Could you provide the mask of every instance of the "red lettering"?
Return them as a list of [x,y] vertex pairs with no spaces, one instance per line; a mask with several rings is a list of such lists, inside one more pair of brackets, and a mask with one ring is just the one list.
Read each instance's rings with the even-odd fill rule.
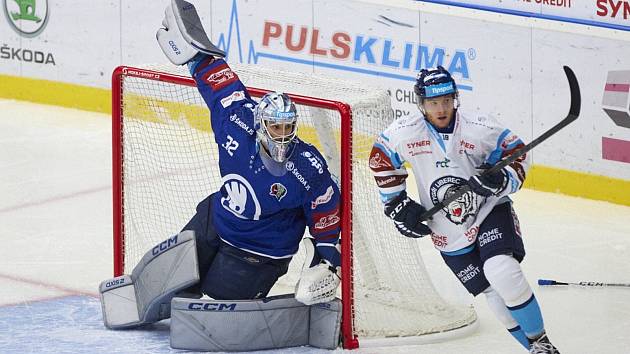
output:
[[463,140],[460,141],[460,146],[465,147],[463,148],[473,150],[475,149],[475,145],[471,143],[467,142]]
[[597,0],[597,4],[596,5],[598,9],[596,13],[599,16],[606,16],[608,12],[606,6],[607,0]]
[[300,32],[298,44],[294,45],[292,41],[293,35],[293,29],[294,29],[293,25],[287,25],[287,31],[285,41],[286,46],[288,50],[295,51],[300,51],[304,49],[306,41],[307,33],[308,29],[305,27],[301,27]]
[[270,38],[279,38],[282,32],[282,28],[279,24],[267,21],[266,21],[264,25],[263,36],[263,46],[267,47],[269,44]]
[[326,56],[327,52],[325,49],[321,49],[317,48],[319,33],[319,29],[314,29],[312,33],[311,40],[310,54],[317,55]]
[[609,0],[609,4],[611,5],[612,9],[612,13],[611,17],[616,17],[621,7],[622,3],[623,2],[613,2],[613,0]]
[[410,143],[407,143],[407,146],[409,149],[421,147],[430,145],[430,141],[429,140],[426,140],[422,141],[418,141]]
[[349,43],[351,42],[351,38],[347,33],[335,32],[332,38],[333,43],[337,48],[331,50],[331,55],[336,58],[340,59],[344,59],[348,57],[350,53],[350,47]]
[[[610,17],[615,18],[622,13],[624,19],[628,19],[630,16],[630,2],[626,1],[602,0],[598,0],[596,5],[598,9],[596,13],[597,15],[602,17],[610,15]],[[610,12],[608,6],[610,4]]]

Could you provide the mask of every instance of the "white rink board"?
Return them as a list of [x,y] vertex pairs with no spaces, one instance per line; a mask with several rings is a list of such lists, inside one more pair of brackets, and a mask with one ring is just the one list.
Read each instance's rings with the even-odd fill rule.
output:
[[[530,140],[565,116],[568,110],[568,88],[561,65],[570,65],[575,71],[583,90],[582,118],[533,152],[534,164],[630,180],[630,168],[625,164],[602,159],[602,137],[629,140],[630,130],[614,125],[602,109],[601,102],[608,72],[630,69],[630,32],[487,12],[419,2],[396,0],[389,1],[275,0],[272,7],[265,0],[189,0],[195,4],[212,40],[228,51],[230,63],[249,63],[300,72],[313,72],[380,85],[391,91],[396,115],[400,116],[415,111],[412,88],[418,67],[441,65],[454,72],[462,92],[462,110],[491,112],[526,140]],[[168,1],[90,2],[72,0],[63,2],[49,2],[49,20],[43,31],[33,38],[21,36],[5,21],[0,21],[0,74],[106,88],[110,88],[111,72],[117,66],[167,62],[155,41],[155,31],[160,25]],[[574,0],[570,8],[554,7],[532,1],[479,1],[471,3],[495,5],[514,10],[547,13],[570,18],[593,17],[599,6],[596,1],[587,6]],[[38,63],[14,56],[11,52],[19,49],[50,54],[55,63]],[[281,37],[264,36],[266,24],[282,29]],[[291,25],[293,30],[292,40],[288,44],[285,35]],[[627,23],[618,13],[611,23]],[[302,30],[306,34],[302,44],[299,39]]]
[[625,10],[625,19],[624,16],[624,8],[629,6],[622,1],[618,0],[598,0],[594,1],[574,0],[521,0],[515,1],[493,0],[467,0],[465,1],[451,1],[451,3],[459,3],[465,6],[476,5],[492,8],[499,10],[512,10],[525,12],[533,14],[538,14],[562,17],[574,20],[586,20],[596,22],[603,24],[612,24],[624,26],[629,26],[628,15],[628,10]]

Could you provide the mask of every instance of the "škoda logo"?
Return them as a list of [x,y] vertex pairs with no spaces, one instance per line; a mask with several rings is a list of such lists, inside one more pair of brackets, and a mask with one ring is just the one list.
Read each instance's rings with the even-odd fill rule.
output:
[[3,4],[4,12],[11,27],[20,35],[26,37],[34,37],[38,35],[44,30],[49,18],[49,13],[48,0],[3,0]]

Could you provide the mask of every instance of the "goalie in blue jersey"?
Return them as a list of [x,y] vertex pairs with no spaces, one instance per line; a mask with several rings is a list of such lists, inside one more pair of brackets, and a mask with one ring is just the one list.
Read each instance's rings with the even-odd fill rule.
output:
[[[200,93],[210,110],[210,118],[215,141],[218,146],[218,167],[222,179],[220,188],[199,203],[195,214],[180,233],[146,254],[130,276],[125,275],[102,283],[100,288],[105,323],[108,328],[130,328],[170,317],[170,300],[184,291],[200,297],[206,295],[216,300],[248,300],[265,298],[278,279],[287,272],[289,263],[298,250],[307,226],[311,237],[303,243],[309,249],[306,266],[296,290],[295,299],[306,305],[333,301],[340,281],[340,255],[338,247],[340,228],[340,192],[328,169],[326,161],[314,146],[301,140],[297,135],[300,117],[292,100],[285,93],[273,92],[267,94],[258,102],[251,97],[244,85],[223,59],[225,54],[210,42],[202,27],[194,6],[182,0],[172,0],[157,36],[158,43],[170,61],[178,65],[187,65]],[[138,309],[137,314],[123,311],[126,306]],[[189,308],[203,308],[196,303]]]
[[219,153],[219,167],[223,184],[218,191],[210,195],[197,206],[197,213],[183,229],[195,231],[199,263],[201,291],[214,299],[253,299],[265,297],[278,278],[286,273],[292,256],[296,253],[307,226],[315,244],[316,254],[334,270],[340,265],[340,255],[336,247],[340,230],[339,213],[340,195],[338,187],[331,177],[325,160],[314,146],[301,140],[297,135],[299,117],[294,104],[286,94],[276,92],[268,93],[258,102],[251,98],[245,86],[223,59],[224,53],[197,32],[201,28],[195,27],[187,29],[193,43],[198,39],[197,46],[185,57],[175,51],[170,43],[177,43],[177,48],[184,48],[188,42],[178,37],[184,32],[171,26],[158,32],[158,39],[167,56],[176,64],[187,64],[201,94],[210,110],[211,125]]

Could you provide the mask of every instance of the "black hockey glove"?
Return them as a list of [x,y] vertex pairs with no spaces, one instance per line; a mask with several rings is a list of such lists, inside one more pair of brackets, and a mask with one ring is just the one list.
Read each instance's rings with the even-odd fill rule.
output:
[[482,174],[473,176],[468,180],[468,184],[471,190],[475,193],[485,197],[489,197],[493,195],[497,195],[504,191],[507,186],[508,182],[508,172],[504,169],[503,169],[491,174]]
[[418,238],[431,234],[431,229],[426,225],[419,222],[421,216],[426,210],[425,208],[407,196],[406,190],[401,192],[401,193],[389,202],[385,204],[385,214],[394,221],[395,225],[400,233],[407,237]]

